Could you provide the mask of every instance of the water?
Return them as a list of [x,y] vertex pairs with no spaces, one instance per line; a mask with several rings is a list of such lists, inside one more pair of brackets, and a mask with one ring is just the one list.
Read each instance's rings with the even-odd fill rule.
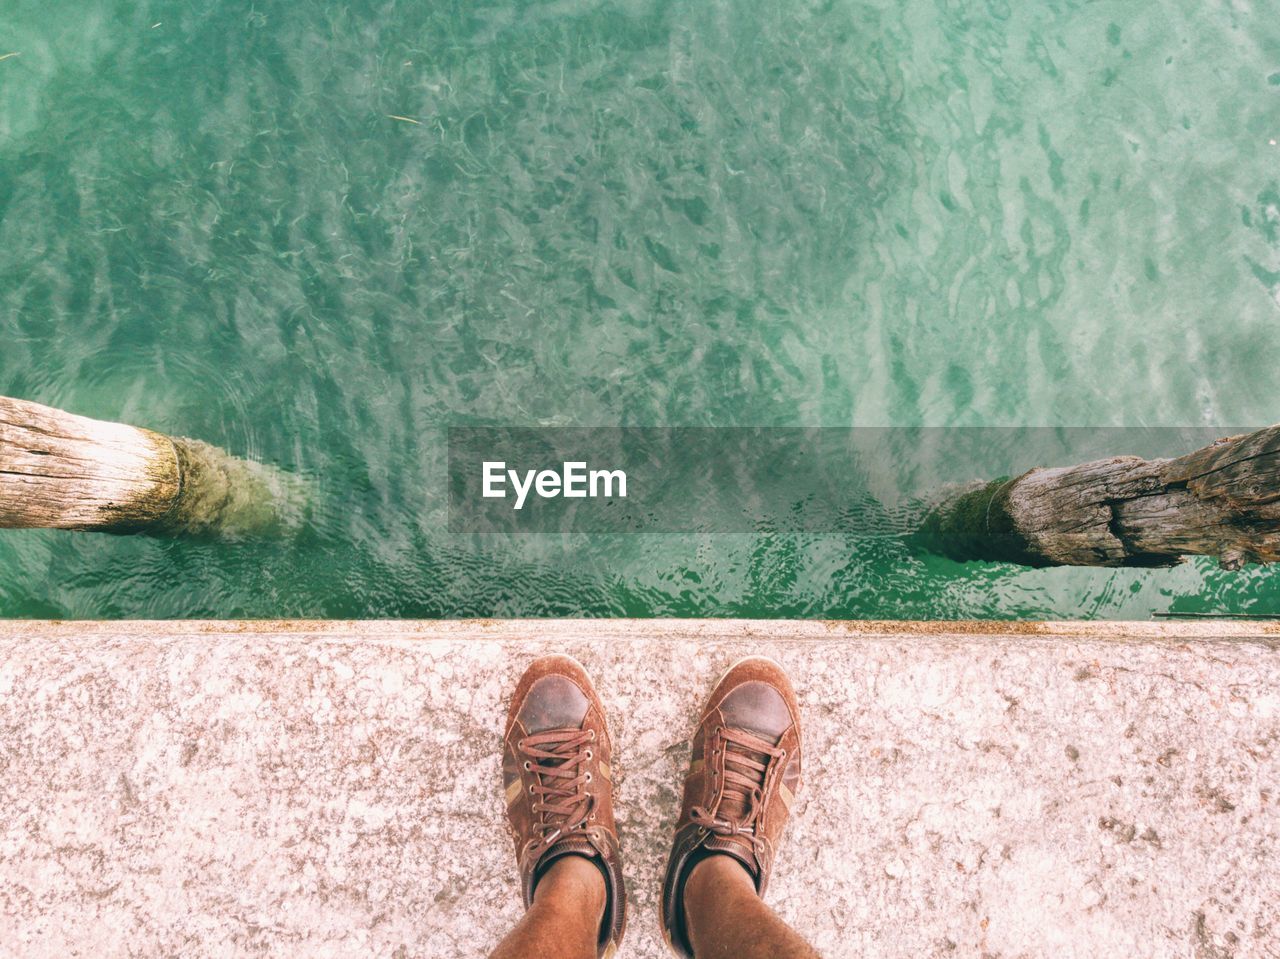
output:
[[37,531],[0,534],[0,615],[41,617],[667,615],[942,617],[1145,617],[1153,611],[1280,611],[1276,574],[1255,567],[1229,575],[1203,560],[1168,571],[1026,570],[916,556],[896,537],[762,529],[716,537],[528,538],[485,544],[450,538],[444,523],[444,428],[452,425],[1053,426],[1216,426],[1280,421],[1274,374],[1280,359],[1280,20],[1264,3],[891,0],[481,3],[4,0],[0,76],[0,393],[207,440],[303,474],[318,492],[309,526],[281,543],[189,543]]

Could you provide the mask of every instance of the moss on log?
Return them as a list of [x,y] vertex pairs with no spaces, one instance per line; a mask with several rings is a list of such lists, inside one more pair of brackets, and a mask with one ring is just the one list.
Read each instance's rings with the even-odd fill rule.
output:
[[0,396],[0,528],[46,528],[175,536],[243,536],[279,533],[299,524],[302,516],[302,490],[297,480],[273,468],[234,457],[202,441],[167,436],[132,426],[94,420],[30,402]]
[[1208,447],[1174,459],[1147,460],[1124,455],[1066,468],[1034,469],[1014,478],[978,484],[949,496],[931,510],[915,539],[918,544],[954,559],[1001,561],[1039,567],[1056,565],[1157,567],[1175,565],[1189,555],[1216,556],[1223,568],[1236,569],[1246,563],[1271,563],[1280,559],[1280,427],[1273,427],[1221,440]]

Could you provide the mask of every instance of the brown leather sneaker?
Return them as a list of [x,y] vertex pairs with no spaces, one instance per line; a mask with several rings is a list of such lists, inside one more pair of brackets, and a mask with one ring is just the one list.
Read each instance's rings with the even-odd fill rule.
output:
[[759,895],[764,895],[780,837],[801,780],[801,735],[798,704],[786,674],[776,662],[765,657],[750,657],[737,662],[715,686],[692,739],[691,763],[685,782],[683,804],[663,887],[662,915],[665,938],[675,953],[684,959],[693,957],[685,925],[683,894],[686,879],[695,864],[711,854],[726,854],[739,861],[752,877]]
[[612,957],[622,939],[625,926],[625,894],[619,846],[612,807],[611,746],[602,705],[582,665],[568,656],[555,655],[537,659],[525,672],[517,686],[507,717],[502,769],[509,824],[515,843],[526,909],[532,904],[537,883],[550,864],[564,855],[582,855],[597,864],[606,882],[606,904],[600,932],[598,956]]

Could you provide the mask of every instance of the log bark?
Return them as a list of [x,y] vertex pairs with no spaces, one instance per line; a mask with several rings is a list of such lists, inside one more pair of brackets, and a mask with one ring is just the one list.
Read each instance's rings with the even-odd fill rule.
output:
[[161,535],[230,536],[271,534],[297,525],[301,515],[300,489],[296,481],[273,468],[238,458],[202,441],[168,436],[132,426],[90,419],[27,401],[0,397],[0,528],[47,528]]
[[1124,455],[1067,468],[1033,469],[1017,477],[974,485],[946,498],[929,512],[915,541],[933,551],[961,561],[1002,561],[1037,567],[1061,565],[1162,567],[1175,565],[1189,555],[1215,556],[1223,568],[1236,569],[1246,563],[1271,563],[1280,559],[1280,425],[1225,439],[1179,458],[1150,460]]

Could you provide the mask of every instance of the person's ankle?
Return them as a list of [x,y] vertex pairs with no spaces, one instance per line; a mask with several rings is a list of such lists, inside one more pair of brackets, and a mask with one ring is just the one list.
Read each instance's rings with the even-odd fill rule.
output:
[[735,857],[725,854],[714,854],[706,857],[693,866],[685,882],[683,893],[686,916],[698,912],[702,905],[712,903],[720,906],[727,899],[739,895],[756,896],[755,885],[747,869]]
[[551,864],[538,882],[535,894],[535,903],[564,912],[584,915],[590,918],[597,928],[602,921],[606,902],[607,891],[603,874],[595,863],[583,856],[571,854],[562,856]]

